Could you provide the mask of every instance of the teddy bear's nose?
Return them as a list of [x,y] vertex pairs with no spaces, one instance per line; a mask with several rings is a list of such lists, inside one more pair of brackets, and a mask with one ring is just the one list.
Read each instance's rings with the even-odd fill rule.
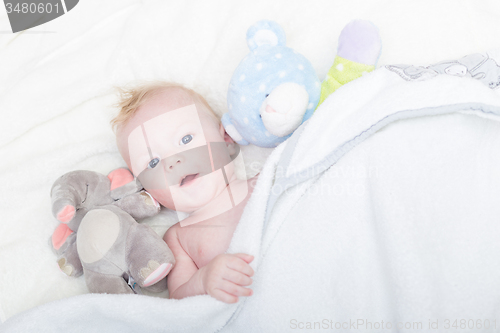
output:
[[270,106],[268,104],[265,110],[267,113],[274,113],[277,111]]
[[293,132],[300,124],[308,107],[309,100],[309,96],[304,86],[291,82],[286,82],[273,89],[261,105],[259,112],[264,126],[269,133],[279,137],[285,136]]

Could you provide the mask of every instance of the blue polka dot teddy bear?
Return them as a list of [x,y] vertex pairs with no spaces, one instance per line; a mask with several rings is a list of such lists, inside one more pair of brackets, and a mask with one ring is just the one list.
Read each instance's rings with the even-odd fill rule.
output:
[[334,91],[341,86],[374,69],[381,50],[381,40],[376,27],[370,22],[362,20],[351,21],[341,32],[338,44],[337,55],[324,81],[320,83],[314,68],[306,58],[294,50],[286,46],[285,31],[274,21],[263,20],[256,23],[248,29],[246,39],[251,52],[242,60],[234,72],[230,82],[228,93],[228,112],[223,115],[222,122],[225,129],[235,142],[241,145],[253,144],[262,147],[275,147],[288,138],[298,126],[310,118],[317,107]]

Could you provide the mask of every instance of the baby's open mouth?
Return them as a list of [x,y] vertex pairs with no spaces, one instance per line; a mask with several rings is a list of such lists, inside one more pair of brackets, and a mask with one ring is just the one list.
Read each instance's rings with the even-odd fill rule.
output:
[[183,178],[182,179],[180,183],[180,186],[188,185],[193,181],[194,181],[199,174],[198,173],[196,174],[191,174],[187,175]]

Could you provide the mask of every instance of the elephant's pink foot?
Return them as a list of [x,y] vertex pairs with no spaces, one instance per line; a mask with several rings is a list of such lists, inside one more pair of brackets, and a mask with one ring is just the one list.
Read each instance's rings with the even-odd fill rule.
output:
[[54,249],[58,250],[64,243],[69,235],[74,232],[64,223],[61,223],[55,230],[52,236],[52,244],[54,248]]
[[150,260],[147,267],[141,269],[140,272],[143,277],[145,277],[144,283],[144,287],[148,287],[156,283],[168,275],[172,267],[172,263],[164,263],[160,265],[159,263],[153,260]]
[[70,205],[66,205],[58,212],[56,216],[57,220],[58,220],[63,223],[67,223],[71,221],[73,218],[75,214],[76,210],[74,206]]
[[108,174],[108,178],[111,182],[111,190],[113,190],[126,184],[134,180],[134,177],[130,171],[124,168],[120,168],[114,170]]

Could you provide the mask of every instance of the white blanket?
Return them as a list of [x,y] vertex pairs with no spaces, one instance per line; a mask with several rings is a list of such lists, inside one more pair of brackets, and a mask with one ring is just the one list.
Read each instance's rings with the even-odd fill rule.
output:
[[224,304],[206,295],[170,300],[133,295],[84,295],[46,304],[6,321],[6,328],[36,330],[42,327],[48,332],[56,330],[98,331],[227,332],[275,332],[309,327],[320,328],[350,325],[352,329],[384,325],[390,331],[395,332],[408,325],[421,329],[436,322],[442,330],[450,319],[473,319],[475,326],[480,321],[500,319],[496,305],[500,299],[500,155],[500,95],[473,79],[444,76],[421,82],[407,82],[394,73],[382,68],[340,89],[317,110],[314,116],[273,152],[266,163],[228,249],[229,253],[242,252],[255,254],[254,296],[240,299],[238,304]]
[[[227,0],[191,1],[85,0],[60,18],[24,33],[10,35],[6,14],[0,10],[0,93],[0,182],[4,190],[0,196],[0,321],[30,309],[34,310],[13,318],[4,327],[24,329],[31,323],[32,331],[52,331],[66,327],[70,319],[75,323],[74,330],[93,323],[102,327],[123,325],[133,331],[139,324],[154,329],[203,328],[207,331],[221,327],[231,316],[235,324],[249,322],[238,318],[251,318],[255,324],[244,328],[259,331],[259,325],[276,323],[276,330],[286,330],[290,325],[290,309],[275,308],[267,313],[254,309],[262,304],[258,294],[281,295],[283,303],[298,307],[292,314],[303,322],[314,320],[309,303],[320,302],[319,284],[305,285],[303,273],[309,277],[318,275],[322,267],[304,259],[312,256],[310,252],[296,250],[306,224],[302,223],[290,240],[295,244],[293,256],[287,246],[270,242],[280,222],[270,223],[261,248],[258,241],[262,227],[246,235],[243,222],[229,250],[260,254],[272,243],[266,256],[278,256],[280,261],[295,260],[288,271],[283,267],[257,274],[254,284],[255,295],[238,305],[229,306],[215,302],[206,295],[178,301],[140,296],[132,300],[104,295],[88,295],[84,280],[67,277],[59,271],[47,242],[57,224],[50,212],[49,187],[60,174],[77,169],[88,169],[105,173],[124,164],[117,151],[108,122],[117,112],[111,105],[117,100],[111,87],[139,79],[161,79],[183,83],[203,94],[219,115],[225,111],[226,90],[232,71],[248,51],[244,38],[247,27],[261,18],[274,19],[284,27],[289,45],[308,57],[322,79],[333,61],[339,32],[348,21],[358,18],[371,19],[380,29],[385,46],[379,64],[409,63],[427,64],[497,47],[500,33],[497,16],[500,9],[498,1],[463,1],[459,7],[454,0],[433,1],[427,0],[410,4],[399,1],[273,1],[236,2]],[[323,307],[340,319],[351,317],[365,309],[376,309],[398,319],[399,309],[412,306],[411,296],[398,297],[401,287],[374,288],[365,278],[368,274],[375,276],[371,267],[397,274],[399,268],[386,263],[395,252],[408,255],[429,244],[419,242],[426,238],[441,250],[449,248],[436,241],[438,235],[431,232],[410,242],[404,238],[387,248],[379,247],[379,235],[386,235],[386,229],[357,228],[355,233],[372,231],[367,242],[354,238],[337,224],[329,223],[338,232],[326,241],[311,235],[304,244],[317,243],[319,261],[335,262],[330,251],[345,251],[336,267],[358,269],[358,280],[352,278],[353,272],[322,277],[326,284],[335,283],[335,296]],[[354,155],[355,150],[339,161],[339,178],[348,180],[334,188],[336,197],[349,196],[361,205],[355,214],[374,215],[385,221],[385,214],[404,214],[405,210],[394,204],[408,199],[387,187],[363,187],[365,168],[377,175],[385,169],[367,164],[350,164],[347,158]],[[372,97],[361,98],[357,92],[355,98],[344,98],[344,104],[332,113],[332,130],[341,133],[343,114],[356,111]],[[161,234],[177,220],[172,212],[163,211],[159,217],[145,222]],[[246,160],[255,172],[270,152],[249,147],[244,150]],[[387,127],[365,143],[368,151],[379,149],[378,156],[385,161],[383,143],[375,140],[392,127]],[[375,199],[371,212],[357,200],[365,190]],[[422,178],[403,175],[399,181],[407,187],[419,185]],[[446,203],[445,196],[433,201],[415,189],[415,200],[428,200],[427,204]],[[368,249],[380,252],[380,261],[358,254]],[[420,291],[417,295],[437,308],[443,305]],[[431,269],[437,275],[451,264],[444,260]],[[477,148],[474,160],[479,163],[490,157]],[[428,126],[422,123],[417,142],[427,137]],[[404,140],[393,134],[394,148],[404,148]],[[483,238],[491,256],[495,249],[487,235]],[[412,162],[417,157],[408,157],[404,167],[416,172]],[[269,162],[267,171],[276,163],[283,145]],[[429,261],[425,258],[412,268],[419,272]],[[349,208],[329,215],[348,216],[353,214]],[[263,216],[247,216],[247,220],[263,223]],[[261,188],[265,192],[270,178],[262,177]],[[264,214],[260,200],[252,210]],[[415,275],[407,274],[407,283],[417,283]],[[465,299],[479,298],[483,293],[470,293]],[[462,115],[468,124],[479,118]],[[451,211],[459,213],[467,205],[458,205]],[[264,285],[286,281],[273,289]],[[480,276],[487,292],[489,279]],[[486,208],[488,200],[480,204],[476,211]],[[374,299],[386,305],[370,306]],[[400,225],[400,232],[415,233]],[[355,284],[359,293],[353,293],[350,284]],[[350,241],[354,249],[340,245]],[[457,128],[467,126],[455,119]],[[314,229],[319,237],[325,229]],[[473,245],[464,241],[464,250]],[[412,209],[410,219],[418,217]],[[417,119],[407,122],[413,127]],[[439,293],[441,288],[427,290]],[[463,255],[460,260],[473,260]],[[393,280],[383,279],[389,286]],[[298,294],[300,301],[292,304]],[[291,288],[286,279],[293,280]]]

